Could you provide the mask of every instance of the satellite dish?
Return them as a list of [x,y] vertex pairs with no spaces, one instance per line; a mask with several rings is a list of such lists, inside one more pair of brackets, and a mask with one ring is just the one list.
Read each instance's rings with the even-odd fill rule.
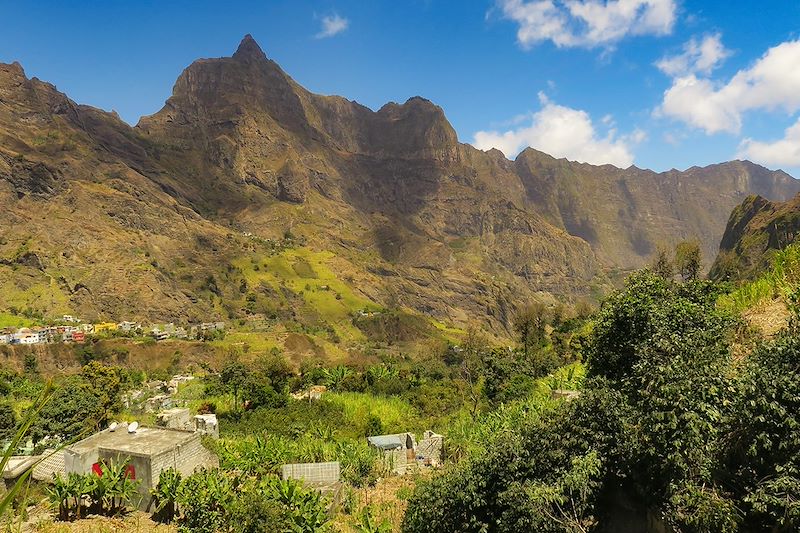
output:
[[134,421],[128,425],[128,433],[132,434],[135,433],[139,426],[138,422]]
[[114,432],[117,428],[118,427],[118,423],[116,422],[112,422],[109,426],[109,428],[108,428],[110,432]]

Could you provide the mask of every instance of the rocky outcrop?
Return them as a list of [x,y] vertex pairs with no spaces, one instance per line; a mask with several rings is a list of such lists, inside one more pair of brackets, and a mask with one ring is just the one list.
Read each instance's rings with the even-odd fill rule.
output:
[[760,196],[752,195],[734,209],[730,216],[726,229],[719,246],[719,252],[710,272],[711,278],[736,280],[749,279],[756,277],[770,265],[774,252],[798,241],[800,237],[800,194],[787,202],[772,202]]

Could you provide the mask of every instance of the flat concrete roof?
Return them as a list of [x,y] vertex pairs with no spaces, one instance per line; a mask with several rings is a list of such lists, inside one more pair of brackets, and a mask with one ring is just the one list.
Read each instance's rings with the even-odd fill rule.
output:
[[42,456],[11,456],[8,461],[2,473],[4,478],[13,479],[18,477],[24,473],[29,468],[33,466],[36,462],[40,460]]
[[128,433],[127,426],[120,424],[113,432],[107,429],[86,438],[66,448],[75,452],[82,453],[101,448],[136,455],[157,455],[199,437],[194,432],[175,429],[156,427],[139,427],[135,433]]

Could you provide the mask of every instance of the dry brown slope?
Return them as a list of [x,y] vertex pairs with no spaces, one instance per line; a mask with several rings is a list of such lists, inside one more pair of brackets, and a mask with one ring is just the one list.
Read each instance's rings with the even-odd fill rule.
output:
[[19,64],[0,65],[0,204],[0,277],[0,308],[32,308],[52,314],[79,310],[85,317],[186,318],[214,313],[206,306],[195,304],[167,269],[178,260],[207,264],[215,262],[214,241],[224,245],[226,232],[175,201],[145,174],[158,173],[132,129],[110,114],[75,104],[49,84],[27,78]]

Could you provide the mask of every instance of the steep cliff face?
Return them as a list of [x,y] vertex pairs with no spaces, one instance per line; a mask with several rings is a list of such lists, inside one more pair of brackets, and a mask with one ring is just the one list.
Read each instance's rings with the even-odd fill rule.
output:
[[729,211],[752,193],[778,200],[789,199],[800,190],[800,183],[782,171],[771,171],[746,161],[736,161],[702,168],[694,167],[684,172],[674,171],[657,173],[632,167],[623,170],[609,165],[599,167],[560,160],[528,148],[515,161],[516,170],[526,187],[528,199],[536,210],[557,226],[588,241],[604,264],[628,269],[640,267],[660,244],[669,247],[684,239],[697,238],[703,245],[704,255],[709,263],[714,259]]
[[760,196],[752,195],[732,211],[719,247],[719,253],[712,267],[710,274],[713,278],[738,280],[754,278],[768,267],[775,252],[797,241],[800,234],[800,195],[786,202],[772,202]]
[[[440,107],[418,96],[374,111],[342,97],[311,94],[294,81],[247,35],[232,57],[196,60],[179,77],[165,106],[132,129],[113,114],[75,104],[49,84],[27,79],[19,65],[0,65],[0,198],[8,207],[0,218],[0,307],[37,305],[46,310],[88,309],[96,315],[173,319],[210,315],[237,317],[248,314],[243,294],[261,291],[266,299],[292,299],[269,287],[251,287],[241,265],[258,259],[264,240],[293,235],[336,257],[337,274],[360,295],[375,303],[391,302],[462,324],[479,320],[500,331],[508,325],[515,306],[548,293],[571,297],[608,287],[607,271],[640,267],[657,246],[692,237],[700,238],[709,257],[719,241],[728,212],[750,192],[781,200],[800,189],[790,176],[742,162],[664,173],[571,163],[528,149],[512,162],[496,150],[483,152],[460,142]],[[53,293],[51,303],[39,296]]]
[[357,261],[354,251],[373,250],[378,254],[373,270],[394,273],[378,283],[391,285],[393,290],[375,291],[380,299],[390,292],[399,294],[402,304],[458,319],[482,315],[498,306],[474,288],[479,279],[490,279],[496,293],[519,292],[527,298],[539,290],[568,293],[584,291],[589,281],[601,272],[588,243],[554,227],[523,205],[522,187],[509,161],[459,143],[441,108],[418,96],[402,104],[388,103],[376,112],[343,98],[314,95],[297,85],[246,36],[233,57],[196,61],[181,75],[166,106],[156,114],[142,119],[136,129],[160,149],[159,160],[172,171],[166,181],[176,194],[194,208],[217,221],[235,224],[261,234],[277,236],[288,228]]

